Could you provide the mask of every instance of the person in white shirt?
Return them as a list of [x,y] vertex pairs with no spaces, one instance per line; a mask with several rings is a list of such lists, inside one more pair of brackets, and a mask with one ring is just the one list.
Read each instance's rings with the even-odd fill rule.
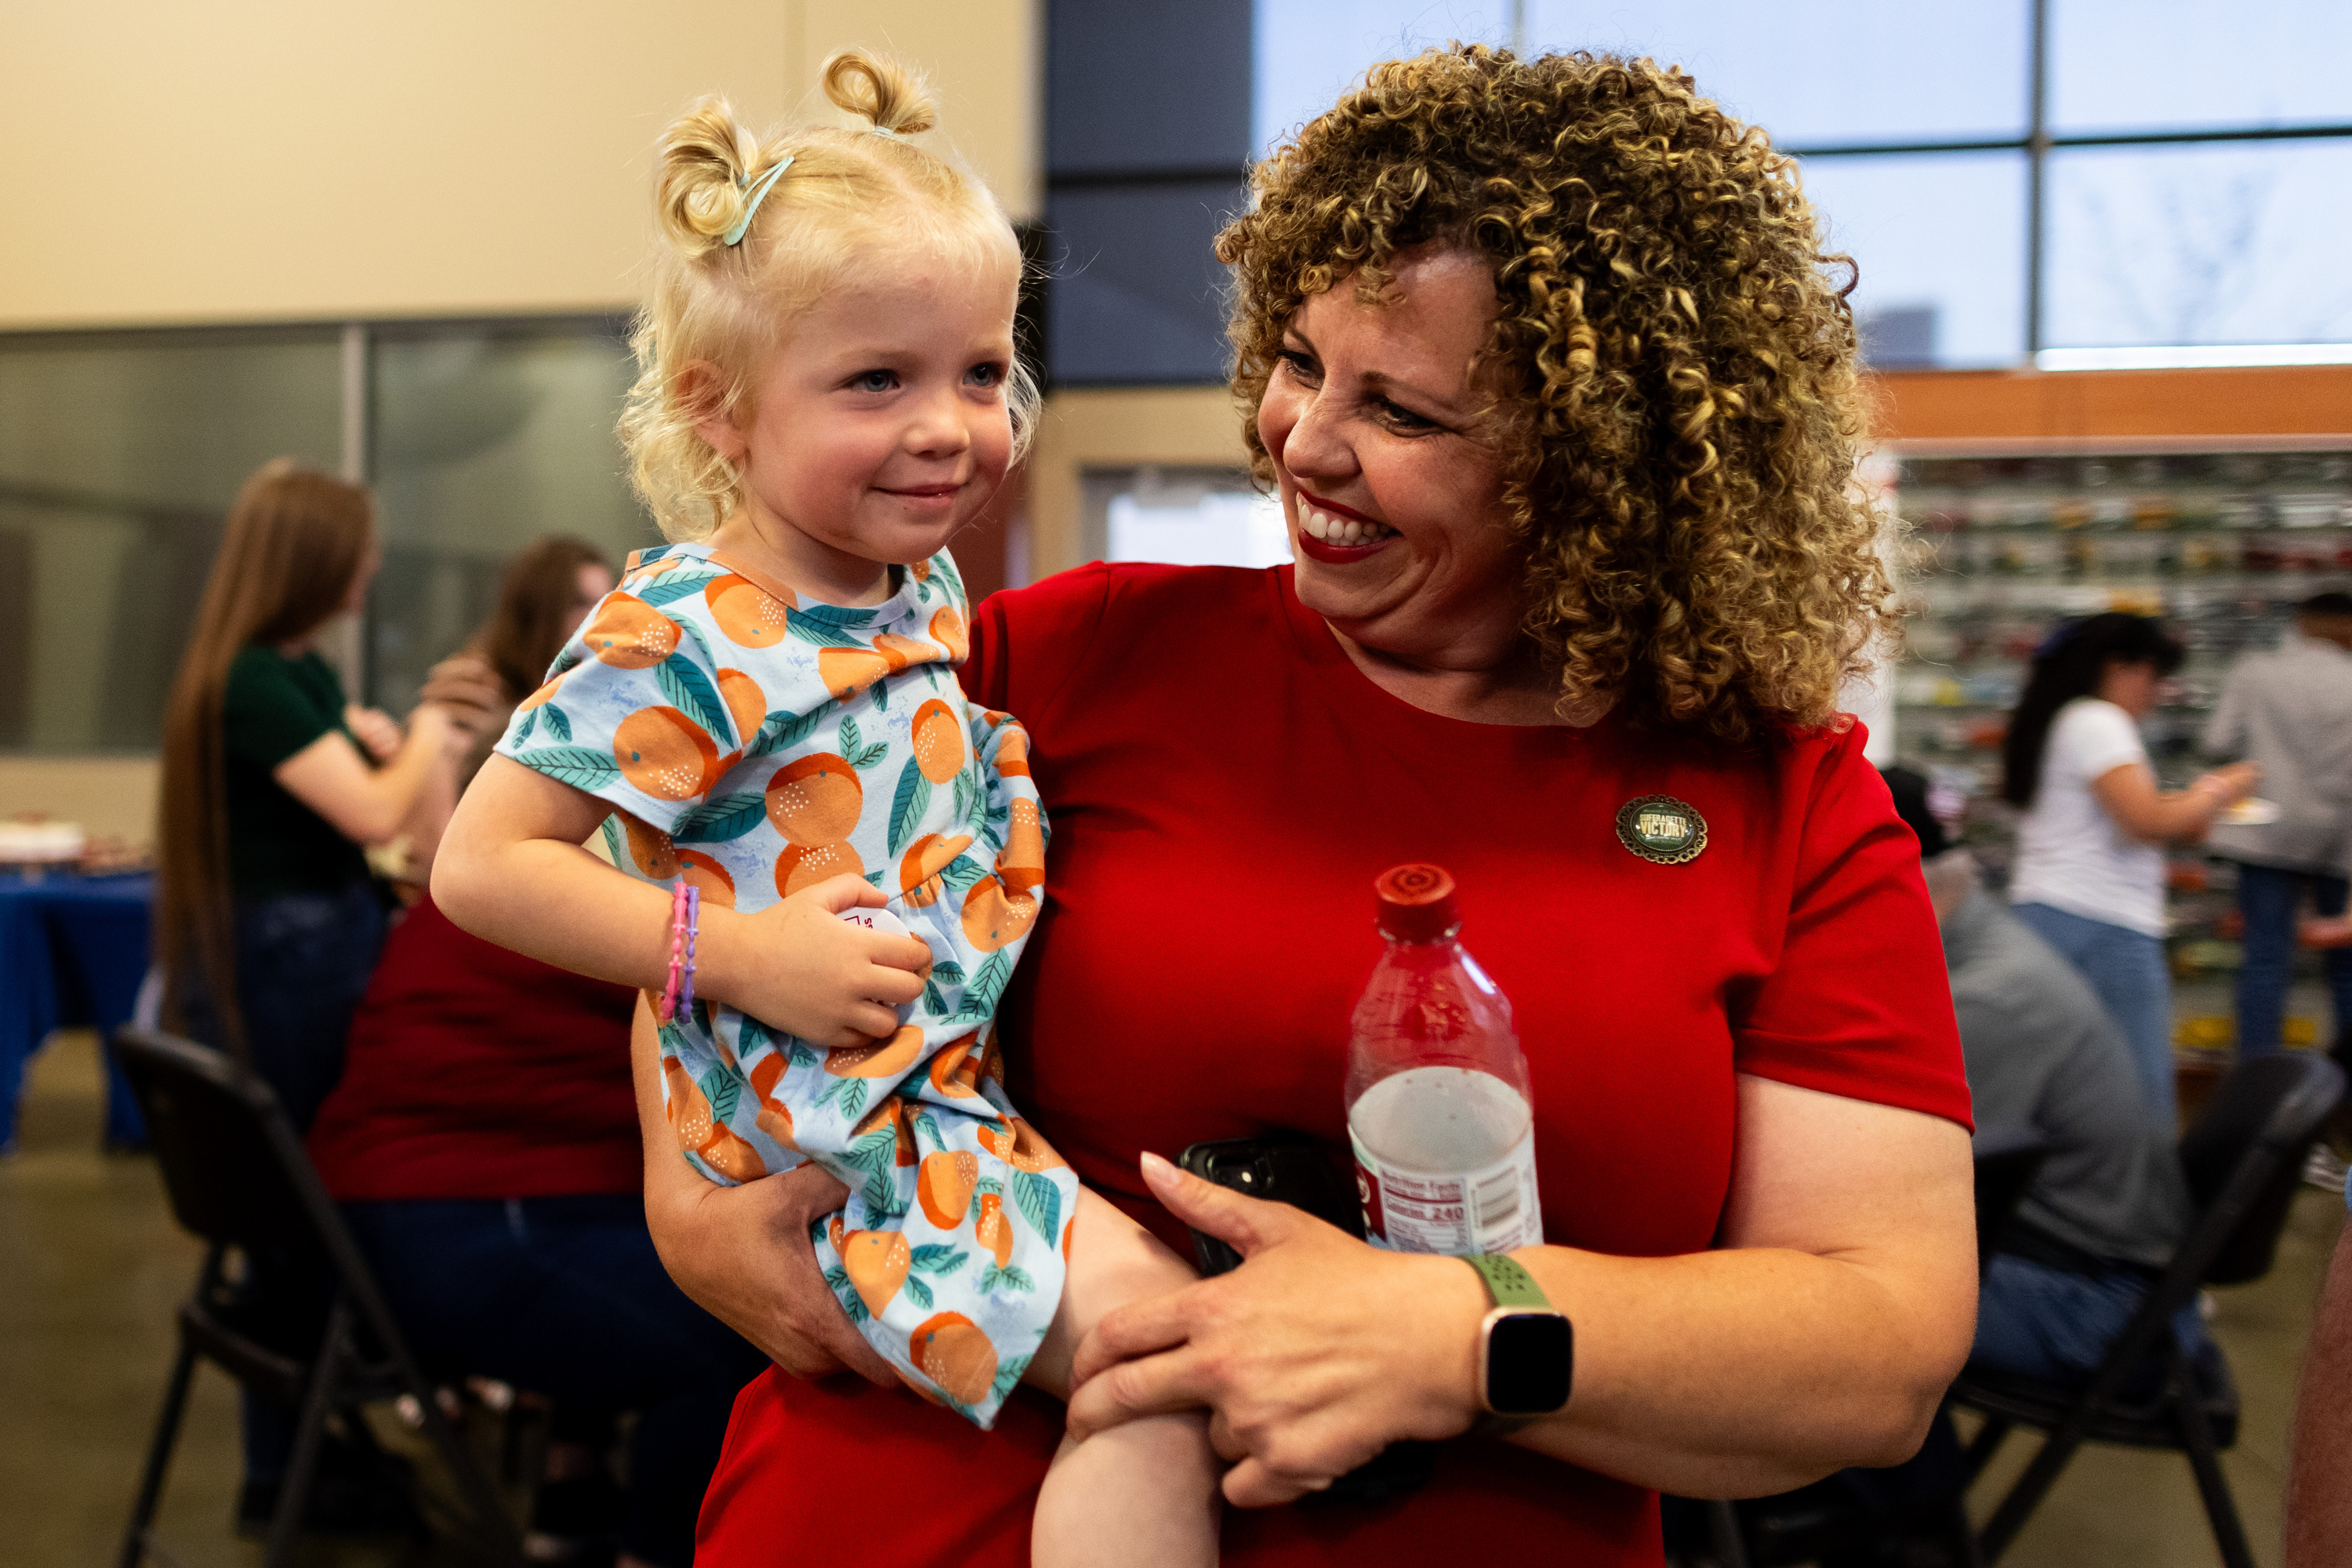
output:
[[2152,617],[2110,612],[2063,624],[2036,652],[2031,674],[2004,742],[2003,797],[2023,810],[2010,893],[2016,914],[2082,973],[2131,1045],[2147,1110],[2160,1127],[2176,1122],[2169,976],[2165,960],[2165,842],[2200,839],[2221,810],[2249,793],[2261,773],[2255,763],[2241,763],[2201,776],[2185,791],[2159,791],[2137,724],[2158,706],[2159,682],[2179,666],[2183,649]]

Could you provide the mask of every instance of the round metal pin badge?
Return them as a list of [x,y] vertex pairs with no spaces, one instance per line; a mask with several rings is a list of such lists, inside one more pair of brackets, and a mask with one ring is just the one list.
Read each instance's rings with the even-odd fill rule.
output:
[[1707,846],[1707,826],[1703,817],[1689,804],[1666,795],[1646,795],[1628,801],[1616,815],[1616,832],[1622,845],[1633,854],[1659,865],[1680,865],[1696,858]]

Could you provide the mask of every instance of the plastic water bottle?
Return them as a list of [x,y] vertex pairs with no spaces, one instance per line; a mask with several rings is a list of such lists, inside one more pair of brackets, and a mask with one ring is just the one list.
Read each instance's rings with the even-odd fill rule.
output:
[[1503,1252],[1543,1242],[1528,1068],[1515,1032],[1510,1003],[1461,946],[1453,878],[1435,865],[1404,865],[1385,871],[1375,882],[1379,924],[1387,945],[1352,1013],[1346,1101],[1368,1239],[1391,1250],[1459,1255]]

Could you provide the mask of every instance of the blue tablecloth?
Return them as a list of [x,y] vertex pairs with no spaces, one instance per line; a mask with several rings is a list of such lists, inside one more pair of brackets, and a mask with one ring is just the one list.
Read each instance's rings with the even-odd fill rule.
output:
[[[88,878],[53,874],[37,880],[0,876],[0,1152],[15,1148],[17,1107],[26,1064],[52,1032],[64,1027],[94,1027],[104,1037],[130,1020],[150,961],[152,878],[144,874]],[[110,1055],[105,1141],[110,1145],[142,1146],[146,1133],[129,1088]]]

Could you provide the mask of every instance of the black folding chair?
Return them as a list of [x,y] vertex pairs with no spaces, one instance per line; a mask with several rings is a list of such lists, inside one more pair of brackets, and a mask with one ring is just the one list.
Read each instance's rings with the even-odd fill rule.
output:
[[[143,1110],[173,1214],[181,1226],[210,1244],[194,1289],[177,1313],[179,1346],[124,1539],[121,1568],[136,1568],[150,1552],[170,1563],[151,1531],[197,1358],[212,1361],[247,1389],[300,1409],[295,1447],[268,1534],[265,1568],[286,1563],[300,1531],[330,1415],[343,1414],[357,1432],[359,1406],[405,1395],[404,1415],[419,1422],[461,1494],[467,1532],[458,1539],[484,1561],[519,1564],[524,1561],[519,1538],[491,1483],[443,1415],[358,1251],[270,1089],[247,1068],[215,1051],[173,1037],[127,1027],[114,1037],[115,1051]],[[316,1344],[288,1347],[240,1312],[224,1265],[231,1247],[245,1254],[313,1258],[332,1279],[331,1301]]]
[[[2189,1459],[2220,1552],[2228,1568],[2252,1568],[2252,1558],[2217,1457],[2235,1441],[2239,1415],[2238,1392],[2218,1351],[2193,1368],[2171,1332],[2171,1319],[2206,1286],[2247,1283],[2268,1272],[2311,1146],[2343,1093],[2345,1074],[2316,1053],[2283,1053],[2242,1061],[2227,1076],[2180,1144],[2180,1161],[2198,1209],[2196,1221],[2147,1299],[2086,1385],[2045,1383],[1969,1365],[1954,1385],[1952,1399],[1987,1416],[1968,1454],[1968,1476],[1976,1479],[2011,1432],[2021,1425],[2046,1432],[2044,1443],[1977,1539],[1983,1563],[1997,1563],[2084,1442],[2094,1441],[2180,1451]],[[2140,1391],[2152,1368],[2161,1382],[2152,1394]]]
[[[1793,1492],[1736,1503],[1711,1501],[1705,1504],[1708,1554],[1719,1568],[1767,1568],[1815,1562],[1827,1554],[1855,1552],[1897,1539],[1931,1536],[1946,1542],[1957,1568],[1974,1563],[1960,1489],[1895,1500],[1868,1495],[1861,1483],[1885,1472],[1842,1472]],[[2029,1128],[2009,1132],[1989,1132],[1979,1139],[1974,1156],[1974,1188],[1979,1269],[2052,1150],[2051,1142]]]

